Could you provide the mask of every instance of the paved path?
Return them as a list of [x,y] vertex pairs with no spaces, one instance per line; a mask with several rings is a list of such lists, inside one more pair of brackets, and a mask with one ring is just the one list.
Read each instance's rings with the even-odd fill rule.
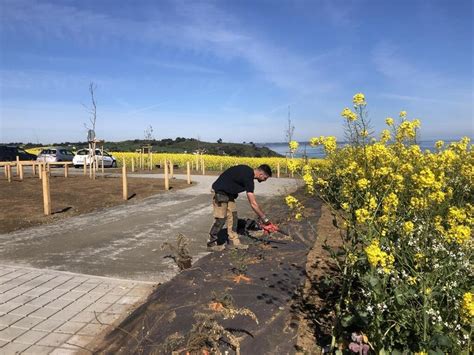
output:
[[79,350],[87,349],[87,345],[99,334],[121,318],[125,317],[135,304],[143,302],[154,286],[149,283],[100,277],[48,270],[0,265],[0,354],[14,354],[19,353],[39,355],[44,354],[72,354]]
[[[71,218],[51,224],[0,235],[0,355],[21,352],[36,354],[53,352],[59,354],[72,353],[85,345],[109,324],[126,315],[128,308],[148,295],[152,288],[151,283],[165,282],[178,272],[177,268],[160,248],[164,241],[173,242],[180,232],[189,238],[189,249],[195,260],[206,254],[205,244],[212,221],[211,196],[211,185],[216,176],[193,176],[194,185],[187,189],[159,194],[140,201],[130,201],[126,204]],[[273,196],[286,194],[296,189],[298,182],[293,179],[271,179],[264,183],[255,185],[258,200],[262,202]],[[254,217],[244,196],[237,201],[240,216]],[[138,177],[159,178],[163,175],[133,174]],[[180,179],[185,179],[185,175],[175,175]]]

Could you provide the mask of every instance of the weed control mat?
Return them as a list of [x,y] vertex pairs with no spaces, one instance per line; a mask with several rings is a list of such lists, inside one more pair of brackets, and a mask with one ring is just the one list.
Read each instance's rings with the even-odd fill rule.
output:
[[[247,317],[239,315],[232,319],[223,320],[218,322],[240,340],[240,354],[290,354],[295,352],[298,324],[302,307],[300,293],[306,277],[305,266],[308,252],[314,243],[316,236],[313,226],[320,214],[320,202],[315,200],[312,208],[305,207],[308,211],[312,209],[310,222],[285,224],[291,236],[287,237],[274,233],[267,244],[248,236],[240,238],[251,247],[247,250],[226,250],[222,252],[214,252],[202,258],[189,269],[183,271],[167,283],[158,286],[148,300],[105,337],[95,349],[96,353],[157,354],[170,354],[174,351],[178,354],[185,354],[189,349],[189,333],[196,322],[195,313],[209,314],[216,311],[211,309],[213,299],[230,295],[233,299],[235,307],[240,308],[245,307],[255,314],[259,323]],[[234,354],[235,350],[224,336],[219,343],[219,348],[222,353]]]

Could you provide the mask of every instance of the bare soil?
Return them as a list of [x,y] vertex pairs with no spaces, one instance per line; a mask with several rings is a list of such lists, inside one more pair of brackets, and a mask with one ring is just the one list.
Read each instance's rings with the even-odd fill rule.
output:
[[326,246],[334,250],[338,248],[343,244],[338,230],[333,224],[333,217],[327,205],[323,204],[321,208],[321,215],[316,226],[317,236],[316,240],[307,257],[306,268],[306,272],[307,278],[303,290],[301,299],[302,305],[301,319],[299,324],[297,344],[296,347],[299,354],[322,354],[322,348],[331,343],[331,334],[334,317],[334,308],[338,293],[338,289],[334,287],[334,282],[326,282],[330,279],[336,280],[337,276],[337,270],[329,252],[324,247]]
[[[113,206],[129,202],[122,199],[122,179],[115,177],[97,177],[94,181],[83,175],[71,175],[67,178],[51,175],[50,180],[52,215],[46,217],[43,212],[43,206],[42,183],[40,179],[28,176],[21,182],[16,176],[10,184],[3,176],[0,182],[0,234],[55,221],[77,215],[91,212],[98,209]],[[128,186],[129,201],[139,200],[164,191],[164,179],[133,178],[129,177]],[[170,184],[171,189],[181,189],[188,186],[184,180],[171,179]]]

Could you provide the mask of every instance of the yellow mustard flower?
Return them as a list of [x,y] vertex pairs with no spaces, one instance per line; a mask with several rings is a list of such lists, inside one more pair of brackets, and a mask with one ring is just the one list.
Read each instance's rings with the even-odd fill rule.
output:
[[472,319],[473,317],[474,319],[474,296],[471,292],[468,292],[464,293],[462,302],[461,307],[461,316],[464,323],[470,323]]
[[411,234],[413,232],[414,228],[414,223],[411,221],[405,221],[403,225],[403,231],[407,234]]
[[370,265],[374,267],[381,267],[385,273],[389,273],[393,268],[394,259],[393,255],[387,253],[381,250],[379,245],[379,241],[375,238],[370,245],[365,248],[365,252],[367,256]]
[[361,93],[358,93],[353,96],[353,102],[354,106],[362,106],[366,105],[365,95]]
[[369,220],[371,217],[371,213],[367,210],[363,208],[359,209],[358,209],[355,211],[357,222],[361,224],[362,224]]
[[361,189],[366,189],[369,185],[370,181],[364,178],[362,178],[357,181],[357,186]]
[[289,142],[289,148],[292,153],[296,152],[299,146],[299,143],[298,142],[293,140]]
[[349,121],[353,121],[357,120],[357,114],[353,112],[353,111],[346,107],[343,111],[342,110],[341,116],[345,118]]

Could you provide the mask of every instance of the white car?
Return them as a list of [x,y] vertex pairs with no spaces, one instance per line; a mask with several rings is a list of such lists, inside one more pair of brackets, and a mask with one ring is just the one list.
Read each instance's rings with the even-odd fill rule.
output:
[[[104,151],[102,157],[102,152],[100,149],[96,149],[95,153],[98,164],[98,168],[102,166],[102,160],[105,167],[117,167],[117,163],[115,157]],[[84,164],[90,165],[91,159],[89,156],[89,149],[80,149],[76,154],[73,159],[73,163],[76,168],[84,167]]]

